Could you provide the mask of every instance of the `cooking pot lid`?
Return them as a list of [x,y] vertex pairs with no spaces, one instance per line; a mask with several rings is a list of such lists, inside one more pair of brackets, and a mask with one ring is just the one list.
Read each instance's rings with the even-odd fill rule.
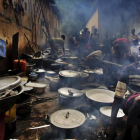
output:
[[103,69],[88,69],[84,70],[85,73],[89,73],[90,74],[94,73],[99,74],[103,74]]
[[56,72],[54,71],[46,71],[47,74],[56,74]]
[[80,72],[79,73],[82,78],[88,77],[90,75],[88,73]]
[[78,57],[68,57],[71,59],[78,59]]
[[60,71],[59,74],[60,75],[64,77],[77,77],[81,75],[78,73],[79,72],[68,70],[62,70],[64,71]]
[[78,97],[83,95],[84,94],[80,91],[76,89],[67,87],[62,88],[58,89],[58,92],[62,95],[70,97]]
[[7,76],[9,77],[4,77],[0,78],[0,94],[3,94],[6,90],[6,89],[10,90],[15,88],[20,85],[21,81],[21,78],[18,76]]
[[54,62],[62,62],[64,60],[60,59],[58,59]]
[[65,110],[61,110],[57,111],[51,115],[51,116],[50,120],[53,125],[60,128],[66,129],[70,129],[75,128],[80,126],[85,122],[85,118],[84,114],[78,111],[70,109],[63,109]]
[[39,72],[45,72],[45,70],[43,69],[36,69],[33,71],[41,73]]
[[51,66],[60,66],[60,64],[58,63],[55,63],[51,64]]
[[[110,106],[104,106],[106,107],[101,107],[100,110],[100,112],[106,116],[111,117],[112,107]],[[124,114],[122,109],[119,109],[117,116],[117,118],[120,118],[124,116],[126,114]]]
[[114,97],[115,93],[112,91],[104,89],[92,89],[86,92],[87,99],[88,98],[94,101],[104,103],[112,103],[114,101]]
[[83,71],[86,73],[94,73],[94,70],[92,69],[87,69]]

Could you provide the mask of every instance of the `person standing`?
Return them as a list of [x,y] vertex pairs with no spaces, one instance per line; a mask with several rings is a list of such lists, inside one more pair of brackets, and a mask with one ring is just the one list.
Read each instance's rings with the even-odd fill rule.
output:
[[61,38],[52,38],[48,40],[50,41],[48,41],[51,48],[51,53],[54,55],[56,55],[58,51],[58,49],[61,49],[61,51],[64,55],[65,53],[64,45],[65,35],[62,35]]
[[[116,134],[116,117],[119,109],[122,105],[123,111],[128,118],[127,119],[127,125],[124,138],[122,139],[125,140],[133,140],[131,134],[134,125],[137,125],[139,129],[140,121],[140,68],[139,70],[140,66],[139,56],[137,52],[137,56],[132,48],[131,52],[131,56],[135,57],[134,58],[134,63],[131,64],[125,67],[122,71],[116,87],[113,105],[112,106],[112,111],[111,116],[110,123],[108,127],[107,132],[108,137],[107,140],[115,140]],[[129,94],[126,94],[126,93],[127,89],[128,91]],[[126,99],[123,99],[124,98]]]
[[135,30],[134,27],[131,31],[131,34],[129,36],[129,40],[132,42],[134,40],[140,39],[138,36],[138,35],[135,34]]

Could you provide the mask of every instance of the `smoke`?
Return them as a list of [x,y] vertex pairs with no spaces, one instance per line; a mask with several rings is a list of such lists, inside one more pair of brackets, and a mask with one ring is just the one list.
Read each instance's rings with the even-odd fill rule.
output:
[[99,7],[99,27],[100,41],[102,41],[104,36],[105,36],[105,33],[108,32],[110,38],[111,37],[115,35],[116,37],[118,33],[120,33],[124,32],[127,37],[130,33],[130,29],[128,29],[133,27],[129,27],[131,23],[130,24],[130,19],[136,15],[137,13],[136,0],[135,1],[129,0],[110,0],[104,0],[104,3],[103,0],[100,0]]
[[61,26],[63,30],[66,34],[73,34],[80,31],[86,24],[90,17],[93,13],[92,11],[94,10],[94,4],[95,4],[97,0],[91,0],[93,1],[89,0],[55,0],[57,6],[58,6],[60,13],[62,17]]

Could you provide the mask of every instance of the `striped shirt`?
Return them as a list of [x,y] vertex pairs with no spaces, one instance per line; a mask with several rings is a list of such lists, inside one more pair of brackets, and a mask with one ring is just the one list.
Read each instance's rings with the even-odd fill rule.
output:
[[122,70],[121,75],[117,84],[115,92],[115,96],[121,98],[123,98],[127,89],[132,92],[129,92],[132,94],[138,92],[139,94],[140,90],[140,69],[137,68],[137,66],[138,62],[137,62],[135,63],[134,63],[130,65],[127,66]]

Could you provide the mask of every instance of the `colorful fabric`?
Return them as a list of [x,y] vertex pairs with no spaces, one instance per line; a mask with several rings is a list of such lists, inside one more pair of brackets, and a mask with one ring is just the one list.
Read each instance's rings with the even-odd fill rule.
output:
[[130,44],[129,39],[125,38],[120,38],[116,40],[115,39],[115,43],[119,44],[120,43],[126,43],[124,44],[129,45]]
[[131,94],[138,92],[140,92],[140,71],[137,67],[138,63],[137,61],[136,63],[134,63],[130,65],[127,66],[122,70],[121,75],[119,79],[118,83],[116,87],[115,96],[118,97],[123,98],[125,94],[125,92],[127,89],[128,86],[130,90],[131,88],[132,93],[131,91]]
[[125,99],[123,105],[123,110],[126,115],[128,115],[129,109],[132,107],[134,99],[139,96],[140,96],[140,93],[135,93],[132,95],[128,95]]

